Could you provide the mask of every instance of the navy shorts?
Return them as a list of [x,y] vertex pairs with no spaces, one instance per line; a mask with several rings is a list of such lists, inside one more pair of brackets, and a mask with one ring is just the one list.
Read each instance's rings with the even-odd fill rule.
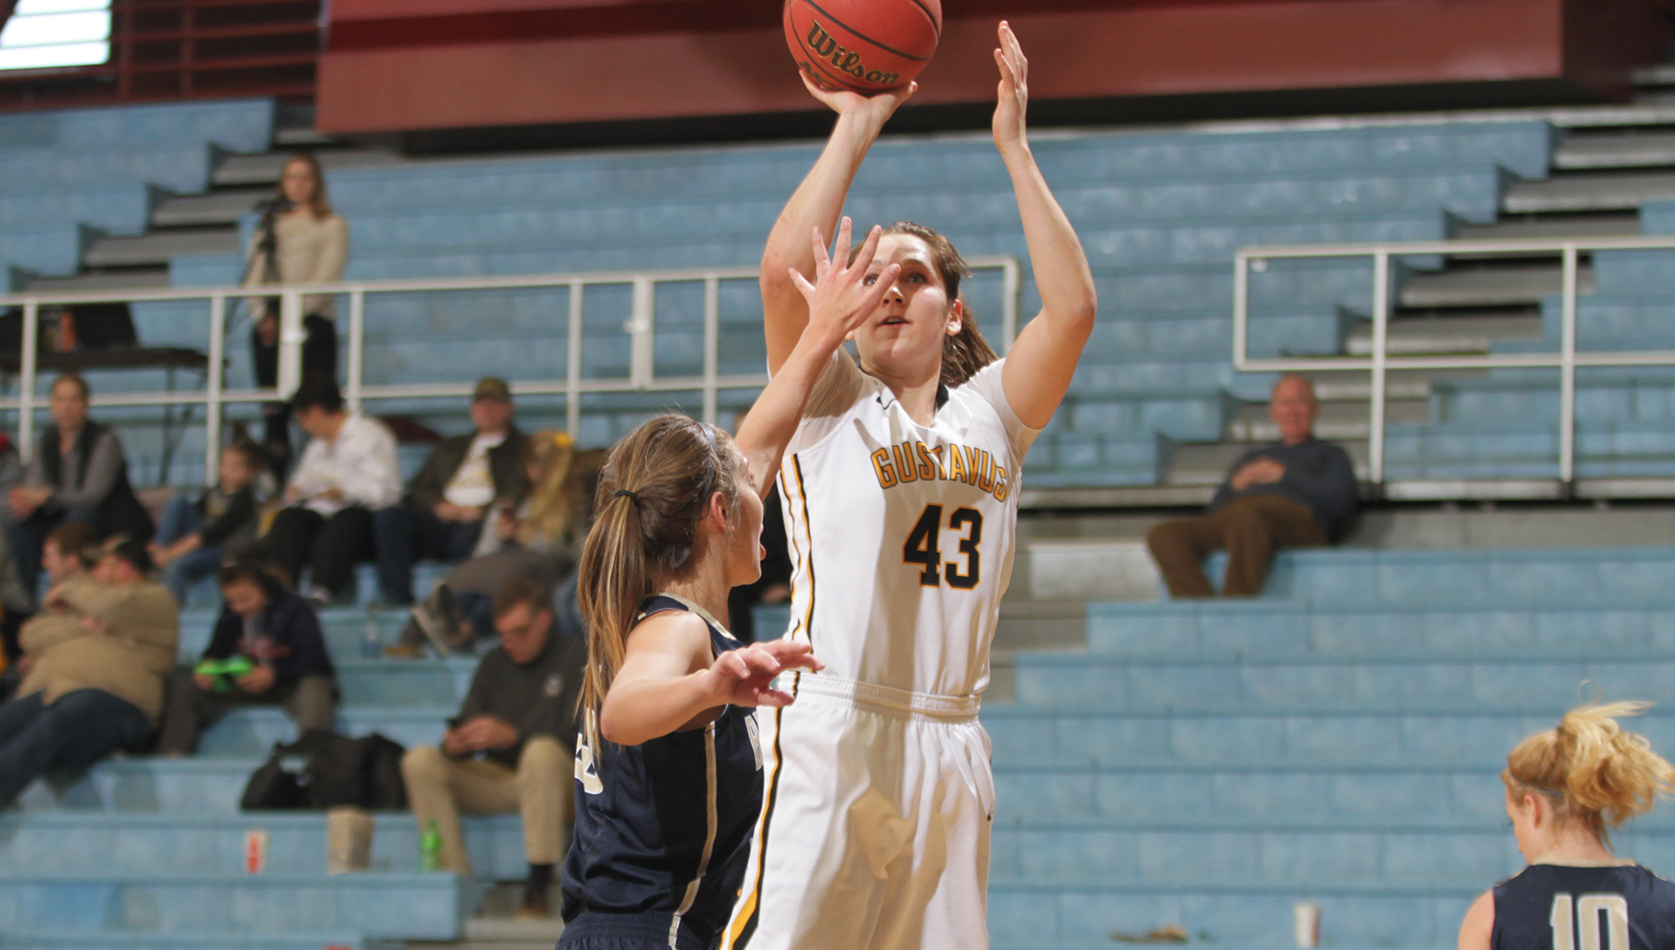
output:
[[557,950],[670,950],[710,950],[715,944],[715,935],[709,935],[683,920],[671,944],[672,915],[666,912],[628,914],[585,911],[566,924],[557,944]]

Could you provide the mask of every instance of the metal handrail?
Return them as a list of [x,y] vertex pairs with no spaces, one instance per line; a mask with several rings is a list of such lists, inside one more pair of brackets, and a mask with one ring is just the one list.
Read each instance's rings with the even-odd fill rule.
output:
[[[445,278],[227,287],[0,294],[0,307],[21,307],[23,318],[18,394],[12,398],[0,398],[0,411],[18,411],[17,444],[26,460],[33,450],[38,373],[36,354],[40,308],[89,303],[203,301],[209,303],[208,364],[203,393],[135,393],[95,394],[94,406],[205,406],[205,481],[214,483],[224,405],[273,401],[294,390],[300,379],[304,296],[341,295],[349,296],[345,400],[356,411],[368,400],[470,396],[472,382],[371,386],[364,382],[367,295],[568,288],[566,365],[561,376],[512,381],[513,392],[522,395],[565,395],[567,428],[573,437],[578,434],[582,393],[702,391],[704,421],[715,423],[719,390],[759,388],[767,383],[766,375],[723,375],[719,374],[720,282],[757,278],[758,270],[752,267],[528,275],[482,278]],[[280,341],[276,388],[232,391],[225,387],[226,319],[228,302],[256,296],[280,298]],[[655,372],[656,294],[658,285],[704,283],[704,347],[702,376],[659,377]],[[622,330],[631,336],[629,378],[583,380],[581,353],[585,289],[598,286],[625,286],[632,289],[631,313]],[[972,269],[1002,271],[1002,352],[1008,351],[1016,335],[1022,285],[1020,263],[1010,255],[969,258]]]
[[[1461,240],[1348,244],[1248,246],[1236,251],[1234,266],[1233,360],[1236,370],[1252,372],[1369,372],[1370,380],[1369,482],[1384,484],[1385,429],[1388,373],[1392,370],[1423,370],[1524,368],[1554,368],[1560,370],[1560,400],[1559,481],[1566,486],[1575,483],[1575,371],[1580,367],[1675,366],[1675,351],[1612,351],[1576,352],[1576,334],[1579,254],[1607,250],[1675,250],[1675,236],[1540,240]],[[1390,266],[1393,258],[1441,255],[1503,255],[1559,252],[1562,260],[1562,314],[1559,352],[1492,356],[1392,356],[1387,352],[1391,297]],[[1250,272],[1263,269],[1269,259],[1371,257],[1373,265],[1372,346],[1368,357],[1255,359],[1248,356]]]

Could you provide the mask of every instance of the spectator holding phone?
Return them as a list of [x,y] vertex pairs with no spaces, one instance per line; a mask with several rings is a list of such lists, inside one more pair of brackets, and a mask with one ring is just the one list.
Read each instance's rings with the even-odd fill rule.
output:
[[[335,719],[336,691],[335,674],[315,611],[304,599],[288,591],[256,563],[240,559],[220,569],[218,579],[226,602],[209,644],[197,669],[176,672],[158,743],[159,752],[173,756],[195,754],[201,733],[232,709],[252,705],[281,705],[303,733],[310,729],[332,729]],[[220,673],[205,666],[225,668]]]
[[405,784],[421,833],[435,820],[441,836],[440,867],[469,877],[470,865],[462,844],[459,813],[521,812],[530,874],[518,916],[528,918],[549,916],[548,886],[553,882],[553,867],[563,853],[565,829],[572,811],[573,737],[577,734],[575,716],[586,645],[556,633],[549,589],[529,580],[508,583],[494,598],[493,613],[501,644],[482,656],[456,720],[451,720],[440,746],[409,749],[401,764]]

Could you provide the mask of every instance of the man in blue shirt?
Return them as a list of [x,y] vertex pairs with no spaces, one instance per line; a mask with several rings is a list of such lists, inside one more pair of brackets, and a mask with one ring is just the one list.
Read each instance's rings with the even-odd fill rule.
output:
[[1313,429],[1319,408],[1312,385],[1302,376],[1285,376],[1274,386],[1268,412],[1280,430],[1281,441],[1249,450],[1232,467],[1203,516],[1167,521],[1155,527],[1147,537],[1150,549],[1173,598],[1208,597],[1215,594],[1201,564],[1212,551],[1226,548],[1229,560],[1222,596],[1260,596],[1275,551],[1281,547],[1318,546],[1340,539],[1351,523],[1358,503],[1358,486],[1352,461],[1342,447],[1314,438]]

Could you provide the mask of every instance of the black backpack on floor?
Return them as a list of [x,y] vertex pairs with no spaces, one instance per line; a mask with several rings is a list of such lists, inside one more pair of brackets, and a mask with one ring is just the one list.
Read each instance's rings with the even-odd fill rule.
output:
[[[399,810],[409,807],[400,765],[405,748],[379,733],[355,739],[325,730],[310,730],[292,744],[275,744],[267,762],[253,773],[239,805],[246,810],[288,809],[324,809],[339,806],[356,806],[372,810]],[[287,768],[288,762],[301,761],[300,771]]]

